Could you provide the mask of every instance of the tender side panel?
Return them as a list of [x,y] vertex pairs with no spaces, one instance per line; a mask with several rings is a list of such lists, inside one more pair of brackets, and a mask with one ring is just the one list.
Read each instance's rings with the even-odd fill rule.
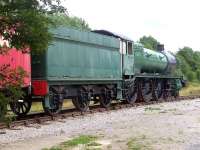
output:
[[[53,80],[63,80],[78,79],[83,80],[92,79],[97,80],[95,79],[104,80],[108,79],[111,80],[120,80],[121,78],[120,60],[119,45],[119,41],[116,39],[88,32],[83,32],[75,30],[67,30],[68,31],[63,31],[60,38],[57,33],[53,43],[49,48],[47,52],[47,78]],[[65,36],[62,34],[65,33]]]
[[100,47],[96,47],[91,45],[87,45],[82,43],[78,43],[69,41],[59,40],[57,38],[55,45],[51,47],[48,51],[48,71],[47,73],[49,78],[53,77],[62,78],[97,78],[101,79],[108,78],[120,78],[121,75],[120,70],[120,54],[116,51],[110,50],[106,50],[106,48]]

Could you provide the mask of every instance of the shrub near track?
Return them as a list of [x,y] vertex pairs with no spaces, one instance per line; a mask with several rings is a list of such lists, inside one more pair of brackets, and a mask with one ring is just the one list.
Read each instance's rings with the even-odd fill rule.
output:
[[195,83],[191,82],[189,83],[188,83],[186,87],[183,88],[180,92],[180,96],[189,96],[196,95],[200,95],[200,83]]

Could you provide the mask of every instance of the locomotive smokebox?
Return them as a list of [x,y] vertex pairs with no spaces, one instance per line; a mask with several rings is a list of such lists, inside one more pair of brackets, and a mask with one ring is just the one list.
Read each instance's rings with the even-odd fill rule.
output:
[[164,51],[164,44],[158,44],[157,47],[157,51],[161,51],[160,52]]

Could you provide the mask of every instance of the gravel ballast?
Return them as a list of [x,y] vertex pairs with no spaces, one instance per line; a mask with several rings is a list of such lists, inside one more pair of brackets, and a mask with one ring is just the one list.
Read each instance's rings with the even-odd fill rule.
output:
[[[114,149],[126,149],[127,141],[132,138],[143,135],[148,138],[152,147],[155,149],[194,149],[198,146],[200,139],[200,99],[193,100],[188,100],[177,102],[169,102],[146,106],[142,106],[135,108],[127,108],[119,110],[100,113],[91,114],[74,118],[72,117],[52,122],[46,125],[33,125],[33,127],[19,127],[19,130],[10,130],[8,129],[4,130],[6,134],[0,134],[0,149],[24,149],[28,148],[27,147],[26,143],[28,143],[29,149],[41,149],[43,145],[39,142],[49,141],[44,145],[48,147],[56,143],[78,135],[103,135],[104,139],[109,141]],[[34,142],[38,141],[38,145]],[[54,138],[54,142],[50,142],[53,140]],[[120,140],[123,142],[118,142]]]

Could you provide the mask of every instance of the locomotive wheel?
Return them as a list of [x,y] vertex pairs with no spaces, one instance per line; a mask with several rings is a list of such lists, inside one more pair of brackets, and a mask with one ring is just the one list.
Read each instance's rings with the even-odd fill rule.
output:
[[166,100],[170,98],[171,94],[171,92],[167,89],[164,90],[163,98]]
[[30,111],[32,103],[28,98],[28,97],[23,98],[25,99],[18,100],[15,102],[11,102],[10,105],[11,110],[18,116],[22,117],[24,116]]
[[154,87],[155,87],[154,94],[153,95],[155,100],[160,100],[160,99],[162,96],[162,82],[158,82]]
[[179,96],[179,91],[175,91],[174,96],[174,98],[178,98]]
[[175,89],[174,88],[171,92],[171,96],[175,97],[173,98],[178,98],[179,96],[179,91]]
[[110,105],[112,101],[111,95],[108,93],[106,89],[102,90],[102,92],[100,96],[100,103],[101,107],[108,108]]
[[77,96],[72,99],[72,103],[74,104],[75,108],[81,111],[82,112],[87,111],[89,108],[90,100],[88,94],[85,90],[80,90],[79,92],[79,96]]
[[74,104],[75,108],[83,112],[87,111],[89,108],[90,100],[82,98],[79,96],[76,97],[72,99],[72,103]]
[[74,97],[72,100],[72,104],[76,107],[75,108],[79,107],[77,105],[77,103],[75,99]]
[[50,106],[48,107],[46,107],[45,102],[45,98],[42,102],[43,108],[45,113],[46,113],[50,115],[58,114],[62,109],[62,103],[57,100],[53,99],[55,100],[50,100],[49,103],[50,101]]
[[134,85],[134,86],[128,88],[127,92],[126,93],[126,102],[130,104],[134,104],[136,102],[138,93],[138,90],[137,81]]
[[167,80],[166,82],[165,80],[164,84],[163,88],[164,86],[163,91],[163,97],[166,101],[171,95],[170,86],[169,85]]
[[[50,90],[49,96],[48,98],[44,98],[42,102],[43,108],[45,112],[46,113],[50,115],[53,115],[58,113],[62,110],[63,100],[60,99],[59,95],[54,93],[51,91]],[[48,106],[46,106],[46,103],[48,103]]]
[[146,102],[150,102],[153,98],[152,94],[153,96],[153,88],[152,81],[150,81],[146,83],[145,84],[142,88],[142,92],[143,100]]

